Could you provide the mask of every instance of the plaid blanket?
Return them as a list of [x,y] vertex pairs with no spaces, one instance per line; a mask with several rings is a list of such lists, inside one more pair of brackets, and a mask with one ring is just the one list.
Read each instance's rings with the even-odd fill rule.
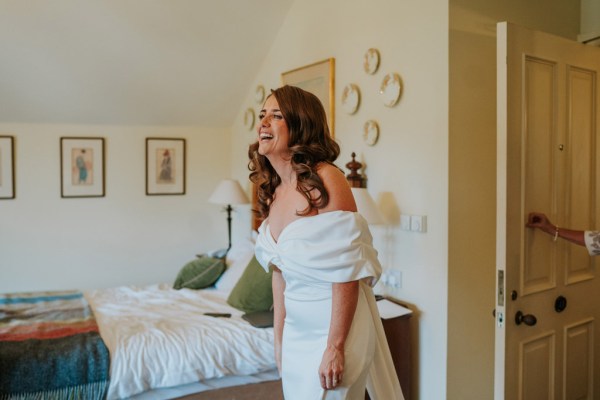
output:
[[99,334],[95,318],[82,293],[73,291],[49,292],[6,294],[0,294],[0,400],[11,399],[103,399],[106,395],[109,383],[109,353]]

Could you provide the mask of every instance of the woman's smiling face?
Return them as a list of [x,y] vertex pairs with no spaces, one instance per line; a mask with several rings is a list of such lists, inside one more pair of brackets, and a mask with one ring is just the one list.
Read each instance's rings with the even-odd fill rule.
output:
[[288,145],[290,136],[288,127],[274,95],[270,95],[266,100],[262,109],[259,114],[259,118],[257,126],[258,140],[259,146],[258,153],[269,158],[274,156],[283,157],[289,155]]

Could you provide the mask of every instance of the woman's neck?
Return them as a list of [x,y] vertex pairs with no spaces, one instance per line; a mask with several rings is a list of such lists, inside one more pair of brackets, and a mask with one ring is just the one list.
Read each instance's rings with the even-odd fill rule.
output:
[[278,158],[274,160],[269,159],[269,160],[275,171],[280,178],[283,185],[288,186],[296,186],[296,174],[289,159]]

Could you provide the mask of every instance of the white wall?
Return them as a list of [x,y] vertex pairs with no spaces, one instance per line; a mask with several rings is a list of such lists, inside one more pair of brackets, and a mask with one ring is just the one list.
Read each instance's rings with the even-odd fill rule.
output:
[[[369,1],[319,0],[301,0],[293,5],[252,87],[262,83],[267,89],[279,86],[281,72],[331,57],[336,58],[336,108],[335,131],[343,152],[337,163],[343,169],[353,151],[365,165],[369,192],[382,204],[384,213],[391,217],[391,226],[372,228],[384,267],[402,271],[402,288],[389,292],[396,297],[414,305],[417,312],[413,319],[414,399],[445,399],[446,365],[447,273],[448,111],[448,5],[446,0],[425,0],[417,2],[379,0]],[[254,138],[254,133],[243,127],[243,112],[248,107],[256,107],[252,89],[233,126],[232,149],[232,172],[240,180],[247,179],[247,169],[239,160],[247,160],[247,146]],[[404,95],[394,108],[383,107],[378,91],[383,77],[390,72],[399,72],[404,82]],[[360,109],[355,115],[343,114],[340,104],[341,89],[350,82],[360,86],[362,97]],[[427,216],[427,233],[412,233],[398,230],[398,212]],[[377,146],[369,147],[361,139],[362,126],[370,118],[379,122],[381,133]],[[366,75],[362,65],[364,53],[372,46],[380,50],[381,67],[375,75]],[[257,23],[269,23],[258,18]]]
[[600,2],[593,0],[581,0],[581,24],[580,31],[581,35],[579,39],[589,40],[592,38],[597,39],[600,35]]
[[[0,124],[0,134],[15,136],[16,184],[16,200],[0,200],[0,292],[65,289],[70,288],[82,289],[173,281],[179,269],[199,252],[227,246],[226,217],[218,205],[208,204],[207,199],[221,178],[229,177],[231,160],[229,152],[230,136],[228,130],[197,127],[140,127],[75,125],[36,125]],[[106,164],[106,196],[99,198],[60,198],[60,140],[61,136],[89,136],[105,138]],[[145,137],[186,138],[187,152],[187,188],[184,196],[145,196],[145,141]]]

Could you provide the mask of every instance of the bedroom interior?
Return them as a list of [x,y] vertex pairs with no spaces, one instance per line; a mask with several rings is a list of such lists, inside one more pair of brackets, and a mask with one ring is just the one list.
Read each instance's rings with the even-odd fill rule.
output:
[[[202,253],[227,247],[228,235],[220,205],[208,201],[221,179],[237,179],[248,196],[247,146],[254,138],[247,109],[258,109],[256,88],[271,89],[281,84],[281,73],[328,58],[335,58],[335,136],[343,150],[337,165],[343,167],[354,151],[368,179],[368,190],[388,223],[371,227],[384,269],[399,277],[394,285],[379,285],[378,291],[406,303],[413,311],[410,327],[412,361],[411,380],[412,399],[493,399],[493,331],[495,236],[495,23],[505,20],[575,40],[585,31],[581,7],[588,2],[541,1],[452,0],[344,2],[340,0],[226,1],[215,4],[182,0],[77,3],[69,0],[52,2],[0,0],[0,46],[4,54],[0,69],[0,136],[14,137],[15,198],[0,199],[0,293],[61,290],[92,290],[172,283],[183,266]],[[106,186],[104,197],[61,198],[60,141],[62,137],[104,137]],[[145,140],[149,137],[186,140],[186,194],[146,196]],[[236,206],[232,217],[232,251],[252,238],[250,204]],[[403,93],[392,107],[386,106],[379,92],[384,77],[398,73]],[[401,229],[403,215],[427,216],[425,233]],[[341,99],[344,88],[353,84],[361,90],[356,110]],[[369,48],[381,53],[378,68],[372,73],[364,70],[363,59]],[[368,139],[363,137],[368,121],[377,122],[377,138],[373,144],[373,124],[369,124]]]

